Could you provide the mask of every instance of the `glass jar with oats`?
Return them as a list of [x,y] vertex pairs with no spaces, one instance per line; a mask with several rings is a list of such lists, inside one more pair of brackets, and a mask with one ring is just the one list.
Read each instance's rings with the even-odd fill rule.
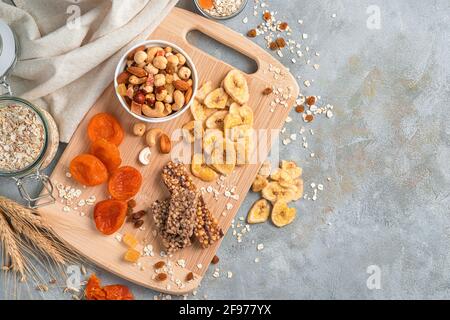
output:
[[[37,107],[25,100],[11,96],[2,96],[0,99],[0,176],[14,179],[21,195],[31,208],[55,202],[52,194],[53,186],[48,176],[42,173],[42,170],[46,168],[54,158],[58,149],[59,139],[58,129],[54,120],[48,112]],[[36,198],[31,197],[27,191],[25,186],[30,180],[42,184],[45,190],[44,194]]]

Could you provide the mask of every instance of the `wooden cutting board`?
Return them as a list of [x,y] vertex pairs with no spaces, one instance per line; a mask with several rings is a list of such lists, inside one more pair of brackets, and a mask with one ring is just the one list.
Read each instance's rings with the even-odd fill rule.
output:
[[[46,217],[58,235],[75,249],[101,267],[134,283],[163,292],[173,294],[183,294],[194,290],[199,284],[220,244],[219,242],[207,249],[202,249],[196,244],[169,257],[160,257],[161,246],[159,238],[154,236],[154,227],[151,217],[147,216],[144,224],[145,230],[138,230],[128,223],[123,226],[118,234],[132,233],[144,244],[152,244],[154,255],[142,257],[138,266],[123,261],[123,256],[127,248],[113,236],[104,236],[95,229],[92,216],[93,206],[83,206],[76,210],[64,211],[64,206],[58,199],[57,203],[40,209],[41,214]],[[187,32],[197,30],[255,60],[258,66],[257,72],[253,74],[246,74],[250,91],[249,105],[255,112],[255,129],[277,129],[281,128],[299,91],[296,81],[288,72],[283,71],[284,75],[277,80],[269,69],[278,68],[285,70],[280,63],[267,52],[243,36],[219,24],[187,11],[175,8],[149,38],[173,42],[185,50],[193,60],[199,74],[199,84],[211,79],[217,87],[232,66],[209,55],[188,43],[186,39]],[[66,176],[71,159],[77,155],[88,151],[90,145],[86,134],[88,121],[93,115],[105,111],[115,115],[127,133],[120,149],[124,165],[132,165],[140,170],[144,178],[142,189],[136,198],[138,205],[137,209],[146,209],[153,201],[167,197],[168,193],[160,179],[161,168],[170,160],[170,155],[162,155],[154,149],[151,159],[151,164],[145,167],[140,165],[137,160],[138,154],[144,146],[144,139],[131,135],[132,126],[136,121],[122,109],[114,93],[112,84],[103,94],[82,121],[54,170],[50,180],[82,190],[81,198],[85,199],[94,196],[100,201],[108,197],[106,185],[84,188]],[[212,213],[217,217],[224,232],[228,230],[257,173],[259,165],[253,164],[240,167],[223,183],[227,186],[236,186],[236,193],[240,195],[238,200],[230,200],[221,195],[217,201],[211,194],[205,193],[205,200]],[[159,282],[151,278],[154,274],[153,265],[160,260],[172,262],[174,280],[178,279],[183,282],[188,272],[194,272],[195,280],[180,286],[171,281]],[[275,95],[263,95],[262,90],[273,85],[286,89],[290,86],[292,94],[288,101],[288,107],[277,106],[272,114],[270,103],[275,99]],[[149,127],[158,127],[169,133],[191,120],[191,112],[187,112],[180,117],[168,123],[151,125]],[[195,179],[199,188],[211,185]],[[185,260],[185,267],[180,266],[177,262],[181,259]],[[229,202],[233,203],[233,208],[227,211],[226,206]],[[266,153],[260,156],[260,162],[264,161]]]

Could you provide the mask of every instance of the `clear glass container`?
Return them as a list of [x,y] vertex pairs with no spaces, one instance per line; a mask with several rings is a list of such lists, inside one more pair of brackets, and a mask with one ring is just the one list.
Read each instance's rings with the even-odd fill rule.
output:
[[[43,141],[38,154],[29,165],[23,168],[15,170],[5,170],[0,168],[0,177],[5,177],[13,179],[16,183],[20,194],[27,203],[29,207],[34,208],[43,206],[55,202],[55,198],[53,195],[53,185],[49,177],[41,172],[51,163],[54,158],[58,149],[59,137],[58,129],[54,120],[49,113],[35,106],[27,101],[17,97],[5,95],[0,97],[0,109],[13,105],[23,107],[32,111],[41,122],[43,129]],[[26,185],[32,182],[42,184],[43,191],[39,197],[32,197],[27,190]]]

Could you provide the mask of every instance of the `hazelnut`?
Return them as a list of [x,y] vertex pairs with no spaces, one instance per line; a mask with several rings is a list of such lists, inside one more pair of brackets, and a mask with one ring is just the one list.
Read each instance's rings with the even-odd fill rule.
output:
[[179,61],[179,65],[181,66],[185,64],[186,63],[186,59],[182,54],[178,53],[175,55],[178,57]]
[[158,87],[163,86],[166,84],[166,78],[164,74],[157,74],[156,76],[155,74],[154,81],[154,86]]
[[133,98],[134,99],[132,100],[138,104],[144,104],[146,99],[146,98],[145,94],[141,91],[138,91]]
[[145,62],[147,58],[147,53],[143,51],[137,51],[134,56],[134,61],[139,65],[145,63]]
[[153,66],[161,70],[166,69],[167,65],[167,59],[163,56],[156,56],[153,60]]
[[178,72],[178,76],[183,80],[188,80],[190,78],[191,74],[191,70],[187,67],[181,67]]
[[179,64],[179,60],[177,56],[176,55],[172,55],[167,58],[167,60],[169,65],[172,65],[177,66]]
[[146,125],[143,123],[135,123],[133,126],[133,134],[136,136],[142,137],[144,134],[146,130]]

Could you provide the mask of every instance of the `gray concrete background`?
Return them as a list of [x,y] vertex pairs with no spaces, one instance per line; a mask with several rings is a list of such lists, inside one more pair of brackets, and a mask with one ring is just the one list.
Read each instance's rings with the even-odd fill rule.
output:
[[[305,127],[316,132],[307,139],[316,156],[312,159],[299,142],[281,147],[281,158],[298,160],[304,170],[305,192],[311,193],[310,182],[325,183],[317,201],[301,201],[297,204],[298,216],[292,225],[280,230],[269,224],[255,226],[240,245],[231,234],[227,234],[219,251],[221,278],[213,279],[211,266],[194,299],[251,299],[363,299],[450,298],[450,262],[448,258],[450,234],[450,97],[449,74],[450,4],[447,0],[437,1],[326,0],[318,1],[268,1],[270,10],[278,11],[278,18],[287,21],[296,32],[308,33],[309,46],[320,53],[318,72],[302,64],[292,64],[288,58],[281,59],[296,76],[301,75],[302,79],[314,79],[313,85],[307,89],[301,85],[304,95],[321,95],[323,101],[335,105],[335,117],[316,121]],[[239,32],[246,33],[249,28],[260,21],[260,17],[253,17],[253,0],[244,13],[223,23]],[[95,270],[105,283],[124,283],[130,286],[138,299],[153,299],[155,292],[132,285],[102,270]],[[381,268],[381,290],[369,290],[366,285],[367,267],[375,264]],[[381,30],[372,30],[366,27],[368,5],[378,5],[381,11]],[[0,180],[0,194],[17,199],[13,184],[6,180]],[[237,216],[245,216],[257,196],[250,193]],[[70,299],[57,288],[43,295],[45,299]],[[206,49],[220,57],[226,54],[213,43],[209,42]],[[298,132],[303,122],[295,121],[287,125],[288,132]],[[179,6],[193,10],[192,1],[181,1]],[[227,280],[224,272],[230,270],[235,275]],[[256,249],[258,242],[266,246],[260,253]],[[248,25],[241,22],[246,15],[249,19]],[[30,291],[33,298],[41,298],[37,293]],[[302,27],[297,22],[298,18],[305,20]],[[260,264],[253,263],[256,257],[260,257]]]

